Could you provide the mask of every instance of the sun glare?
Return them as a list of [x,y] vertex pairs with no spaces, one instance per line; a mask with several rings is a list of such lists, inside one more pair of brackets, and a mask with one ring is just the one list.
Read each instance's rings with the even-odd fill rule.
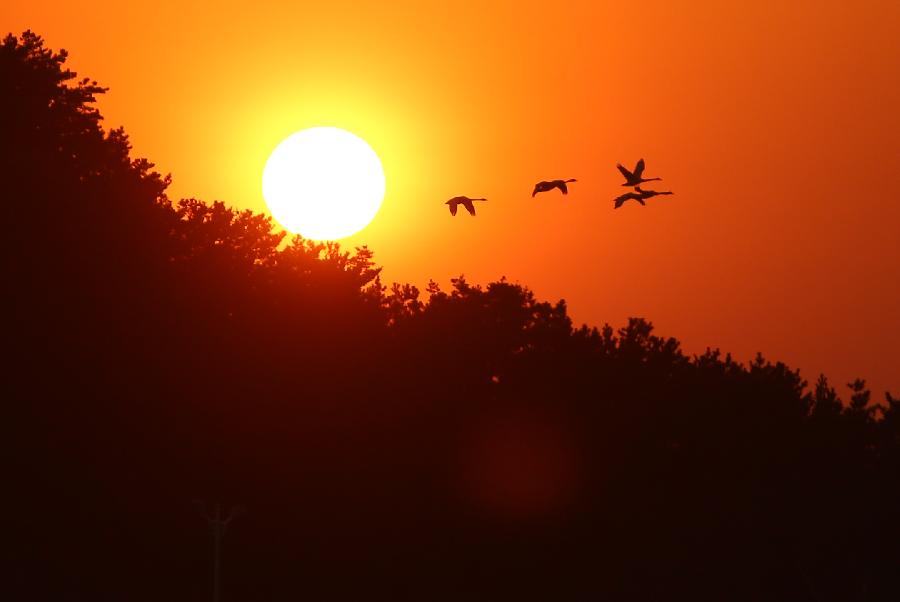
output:
[[274,219],[290,232],[315,240],[333,240],[349,236],[365,228],[377,214],[383,200],[385,189],[385,177],[380,160],[372,148],[361,138],[347,131],[333,127],[315,127],[298,132],[288,137],[275,148],[266,163],[262,178],[263,196]]

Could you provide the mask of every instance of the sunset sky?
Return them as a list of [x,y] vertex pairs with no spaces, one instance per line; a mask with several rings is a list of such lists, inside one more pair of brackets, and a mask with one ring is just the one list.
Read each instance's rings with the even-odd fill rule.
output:
[[[823,371],[847,398],[843,385],[855,376],[866,378],[880,401],[886,388],[900,395],[900,1],[714,2],[428,2],[128,3],[99,0],[91,5],[14,0],[0,8],[3,33],[33,29],[53,48],[70,51],[69,67],[111,88],[99,104],[108,127],[125,126],[137,156],[146,156],[174,178],[170,197],[195,197],[264,213],[260,178],[267,156],[281,140],[300,129],[323,125],[342,127],[366,139],[383,160],[387,191],[382,209],[370,226],[342,243],[346,247],[368,244],[389,281],[443,283],[460,274],[481,283],[504,276],[530,286],[542,300],[567,299],[575,323],[622,325],[629,315],[647,317],[661,334],[679,337],[688,353],[718,346],[747,361],[758,351],[799,369],[810,382]],[[616,162],[631,166],[643,156],[649,176],[663,177],[656,188],[676,193],[613,211],[611,199],[624,192]],[[488,198],[474,219],[463,211],[452,219],[443,201],[458,195]],[[556,191],[530,198],[535,181],[577,177],[565,199]]]

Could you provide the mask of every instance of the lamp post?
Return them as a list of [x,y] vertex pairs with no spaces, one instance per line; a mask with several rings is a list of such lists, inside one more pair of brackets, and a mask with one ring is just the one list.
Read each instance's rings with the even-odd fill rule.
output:
[[221,592],[221,553],[222,541],[228,526],[233,520],[243,513],[243,509],[239,506],[232,507],[227,517],[223,517],[221,505],[216,502],[213,515],[208,514],[202,504],[200,504],[202,513],[210,528],[213,536],[213,602],[220,602]]

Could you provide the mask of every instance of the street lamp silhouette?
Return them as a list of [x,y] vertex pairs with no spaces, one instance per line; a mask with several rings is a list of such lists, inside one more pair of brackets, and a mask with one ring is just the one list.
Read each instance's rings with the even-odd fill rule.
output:
[[221,552],[222,542],[228,526],[233,520],[245,512],[244,508],[240,506],[235,506],[230,509],[227,517],[223,517],[221,504],[216,503],[214,509],[214,514],[211,515],[206,512],[205,505],[201,502],[195,501],[199,508],[201,513],[207,521],[213,536],[213,602],[220,602],[221,592]]

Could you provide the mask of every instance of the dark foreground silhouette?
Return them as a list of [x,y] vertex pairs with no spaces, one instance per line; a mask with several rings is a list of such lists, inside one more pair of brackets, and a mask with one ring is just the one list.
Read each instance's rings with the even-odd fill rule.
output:
[[5,443],[3,600],[209,600],[214,557],[208,523],[191,500],[247,507],[221,543],[222,600],[900,600],[900,399],[874,404],[862,381],[853,382],[845,403],[823,377],[811,389],[787,366],[758,357],[746,365],[716,351],[688,357],[675,339],[657,336],[648,321],[633,318],[620,329],[573,327],[564,303],[539,302],[527,288],[501,280],[480,288],[458,277],[449,290],[382,284],[370,251],[283,237],[266,217],[188,198],[174,204],[164,195],[168,182],[145,161],[131,158],[123,130],[102,131],[92,100],[105,90],[64,70],[64,60],[29,32],[0,45],[0,170],[3,185],[6,373],[4,379]]

